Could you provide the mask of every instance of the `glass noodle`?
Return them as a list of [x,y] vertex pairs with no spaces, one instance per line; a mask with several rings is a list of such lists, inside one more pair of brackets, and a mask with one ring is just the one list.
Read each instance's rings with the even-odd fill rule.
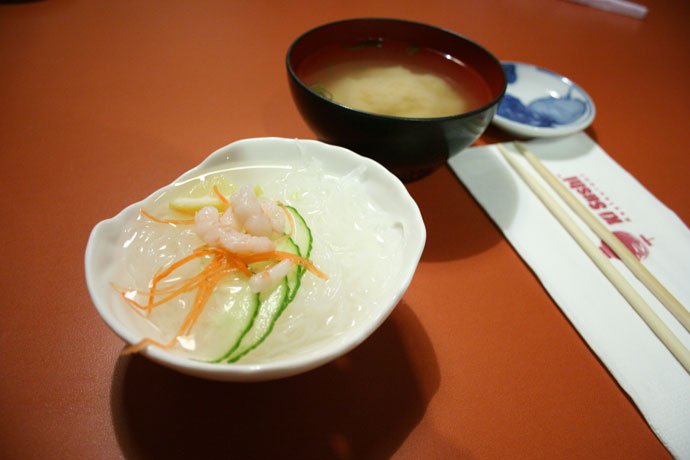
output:
[[[403,243],[402,225],[380,209],[358,184],[362,170],[355,170],[345,177],[331,176],[315,159],[308,164],[297,167],[282,165],[256,167],[249,165],[208,173],[165,190],[146,211],[160,219],[179,219],[185,217],[169,209],[168,204],[172,198],[186,194],[203,183],[229,183],[238,188],[243,185],[260,186],[264,197],[292,206],[303,216],[313,234],[313,245],[310,259],[329,279],[325,281],[308,272],[304,276],[294,301],[290,303],[263,344],[242,358],[238,363],[261,363],[280,359],[307,355],[338,336],[343,336],[379,303],[397,266]],[[141,215],[127,226],[122,245],[123,269],[115,283],[146,292],[150,279],[163,267],[170,265],[203,244],[192,225],[174,225],[157,223]],[[222,333],[224,321],[231,321],[234,304],[233,293],[244,280],[242,275],[229,275],[217,288],[192,331],[192,335],[175,346],[174,351],[195,359],[212,360],[222,355],[230,345]],[[190,307],[194,294],[188,293],[155,308],[147,320],[150,337],[165,344],[173,338]],[[206,261],[197,260],[174,272],[172,280],[193,276],[201,270]],[[124,308],[134,308],[118,297]]]

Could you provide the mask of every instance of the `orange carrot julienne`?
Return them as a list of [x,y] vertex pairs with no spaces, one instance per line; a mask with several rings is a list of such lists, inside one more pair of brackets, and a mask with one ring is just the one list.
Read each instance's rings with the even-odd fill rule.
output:
[[153,280],[155,282],[168,276],[175,270],[190,261],[210,254],[213,250],[205,246],[201,246],[193,251],[191,254],[175,262],[169,266],[164,270],[156,275]]
[[214,184],[213,189],[214,192],[224,205],[224,208],[227,209],[227,208],[230,204],[229,200],[222,194],[220,192],[216,184],[215,186]]
[[311,261],[295,254],[281,251],[270,251],[272,252],[255,253],[247,256],[243,256],[242,259],[247,265],[258,262],[289,259],[298,264],[322,279],[326,280],[329,278],[325,274],[316,268]]
[[[166,344],[147,338],[125,348],[123,354],[135,353],[149,345],[165,349],[173,348],[179,338],[189,335],[217,286],[228,274],[240,272],[249,278],[254,275],[248,265],[261,262],[277,263],[282,260],[288,259],[327,281],[327,276],[315,267],[310,260],[288,252],[274,251],[260,253],[238,254],[221,247],[203,245],[194,249],[192,253],[175,261],[167,267],[159,269],[149,282],[147,291],[132,291],[111,283],[114,289],[119,291],[124,300],[132,306],[145,311],[148,317],[154,308],[164,304],[178,296],[196,290],[192,304],[174,338]],[[191,277],[168,282],[162,287],[158,286],[175,271],[191,261],[208,257],[209,261],[200,272]],[[142,214],[156,222],[170,224],[193,224],[195,219],[183,220],[165,220],[156,218],[144,210],[140,210]],[[290,234],[284,235],[280,238],[288,238],[295,230],[295,223],[291,214],[282,203],[278,203],[287,215],[290,225]],[[229,202],[214,185],[214,192],[225,205],[229,207]],[[143,304],[136,301],[132,293],[148,297],[147,303]]]
[[[191,254],[177,261],[155,275],[149,284],[148,303],[144,305],[127,296],[128,290],[124,288],[111,283],[114,289],[118,290],[125,301],[134,307],[146,310],[149,315],[152,309],[186,292],[197,291],[192,305],[176,335],[170,343],[164,344],[147,338],[123,350],[123,355],[137,352],[150,344],[165,349],[173,348],[177,339],[188,334],[196,323],[204,308],[219,282],[229,274],[240,270],[249,276],[253,275],[245,264],[236,254],[221,248],[212,248],[205,245],[195,249]],[[176,282],[171,286],[161,289],[156,286],[176,269],[191,261],[208,255],[213,255],[211,262],[198,274],[190,278]],[[164,299],[154,300],[162,295]]]
[[234,252],[227,251],[225,256],[232,264],[244,274],[248,277],[251,277],[253,274],[249,269],[246,263],[238,256]]
[[293,217],[284,204],[278,201],[277,203],[282,209],[286,215],[288,219],[288,221],[290,225],[290,231],[287,235],[293,235],[295,230],[295,225]]
[[150,293],[147,310],[147,316],[151,311],[151,306],[153,302],[156,285],[163,279],[171,274],[175,270],[192,260],[205,256],[209,250],[208,246],[204,245],[194,250],[193,253],[177,261],[158,274],[150,281],[149,286]]
[[[188,280],[182,280],[180,286],[173,289],[168,288],[155,290],[147,293],[150,297],[149,303],[143,305],[128,297],[125,292],[121,293],[122,297],[133,306],[143,310],[149,311],[153,308],[162,305],[180,295],[194,289],[206,280],[206,273],[202,272],[202,273]],[[163,295],[167,293],[166,297],[156,301],[150,300],[158,295]],[[227,269],[223,275],[238,271],[233,267]],[[207,276],[213,276],[213,272],[211,274]]]
[[121,352],[122,355],[126,355],[136,353],[138,352],[148,345],[154,345],[160,348],[165,349],[171,349],[175,344],[177,337],[175,337],[172,341],[167,344],[163,344],[152,339],[146,338],[137,343],[127,347]]
[[218,283],[230,272],[228,271],[220,271],[209,278],[204,286],[198,291],[191,310],[185,319],[178,332],[177,337],[181,336],[188,335],[199,317]]

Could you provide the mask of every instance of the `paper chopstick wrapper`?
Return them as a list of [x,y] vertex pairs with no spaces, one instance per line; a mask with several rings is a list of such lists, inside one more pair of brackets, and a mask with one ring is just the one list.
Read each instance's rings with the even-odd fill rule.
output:
[[[470,148],[450,159],[449,165],[502,231],[511,244],[536,275],[559,307],[639,408],[654,432],[677,459],[690,459],[690,376],[608,280],[500,155],[495,145]],[[583,132],[563,138],[531,141],[524,143],[604,224],[626,244],[652,274],[686,307],[690,304],[690,230],[676,215],[650,193]],[[690,348],[690,335],[682,326],[626,267],[612,255],[614,265],[686,347]],[[601,240],[568,209],[570,215],[598,245]],[[528,161],[518,156],[517,160],[529,169]],[[547,185],[535,173],[535,177],[548,189]]]

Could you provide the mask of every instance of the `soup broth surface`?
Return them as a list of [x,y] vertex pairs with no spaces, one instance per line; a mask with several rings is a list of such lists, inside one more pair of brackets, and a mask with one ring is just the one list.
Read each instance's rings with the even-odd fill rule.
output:
[[450,116],[476,110],[489,103],[491,99],[491,90],[477,71],[455,58],[430,48],[417,47],[412,44],[393,40],[373,40],[345,46],[341,45],[328,46],[304,60],[297,72],[300,79],[314,91],[340,104],[367,112],[391,116],[410,118],[430,118]]

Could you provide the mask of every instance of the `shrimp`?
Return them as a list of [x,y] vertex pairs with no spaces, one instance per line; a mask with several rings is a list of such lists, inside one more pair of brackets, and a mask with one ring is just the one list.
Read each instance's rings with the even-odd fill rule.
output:
[[275,250],[275,243],[266,236],[257,236],[240,232],[234,222],[232,216],[225,217],[232,210],[228,209],[221,217],[217,209],[213,207],[204,207],[195,214],[195,226],[198,236],[209,245],[222,247],[234,253],[241,254],[257,253]]
[[[195,214],[195,229],[200,238],[210,245],[220,247],[237,254],[241,255],[272,252],[276,249],[276,243],[269,238],[275,234],[282,234],[285,228],[285,218],[283,210],[274,202],[263,202],[258,199],[251,188],[245,185],[230,197],[231,206],[227,208],[222,215],[215,207],[204,207]],[[294,263],[286,259],[261,272],[251,276],[249,281],[251,289],[255,292],[260,292],[272,287],[289,272]]]
[[231,196],[232,212],[238,224],[243,227],[249,233],[255,236],[264,236],[269,237],[274,233],[281,233],[285,227],[284,218],[279,208],[275,203],[269,202],[261,202],[256,196],[253,191],[249,186],[245,185],[238,191]]
[[249,280],[249,286],[252,292],[261,292],[271,288],[277,284],[282,279],[286,276],[295,263],[288,259],[284,259],[271,267],[253,275]]
[[252,234],[252,235],[268,237],[273,233],[273,229],[271,225],[270,219],[262,213],[260,214],[255,214],[251,216],[245,221],[244,226],[248,233]]
[[232,205],[232,209],[239,223],[243,225],[250,217],[262,214],[261,203],[248,185],[244,185],[236,192],[231,196],[230,200]]
[[207,243],[214,246],[218,245],[220,238],[219,211],[215,207],[207,206],[198,211],[195,216],[195,228],[198,235]]
[[284,232],[286,223],[285,214],[282,208],[275,203],[276,202],[262,202],[262,210],[264,214],[268,217],[272,226],[273,231],[279,234]]
[[231,230],[223,230],[220,237],[219,246],[238,254],[243,254],[267,252],[274,251],[276,247],[275,243],[267,237],[263,236],[255,236]]
[[232,208],[228,208],[222,215],[219,220],[222,226],[231,228],[239,231],[241,227],[237,221],[236,217],[232,211]]

